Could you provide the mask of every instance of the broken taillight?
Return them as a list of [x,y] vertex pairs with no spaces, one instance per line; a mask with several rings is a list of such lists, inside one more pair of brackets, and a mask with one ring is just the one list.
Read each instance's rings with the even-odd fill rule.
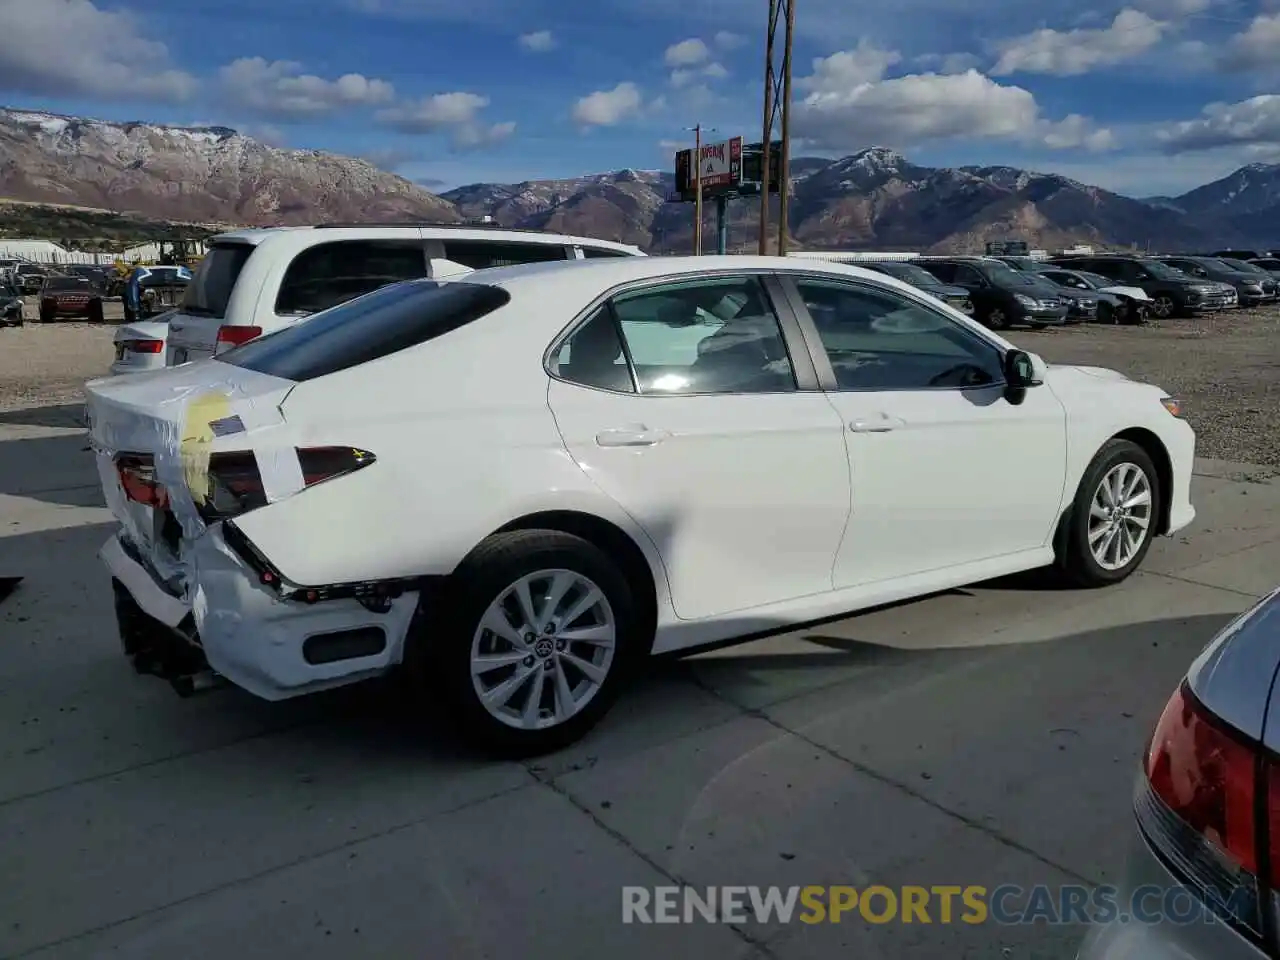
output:
[[[251,451],[214,453],[210,458],[208,470],[210,489],[206,505],[213,519],[239,515],[265,505],[267,498],[256,458]],[[305,487],[309,487],[356,471],[375,462],[376,458],[368,451],[348,446],[301,447],[296,449]]]
[[168,503],[167,493],[163,487],[156,482],[154,462],[150,455],[125,453],[116,457],[115,464],[122,488],[127,498],[132,501],[156,508],[165,508]]

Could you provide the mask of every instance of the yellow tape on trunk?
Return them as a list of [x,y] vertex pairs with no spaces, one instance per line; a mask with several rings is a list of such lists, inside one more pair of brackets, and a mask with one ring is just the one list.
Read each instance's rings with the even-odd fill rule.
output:
[[187,406],[179,450],[185,481],[197,505],[206,503],[211,495],[208,472],[211,451],[210,446],[215,436],[211,423],[231,416],[231,406],[229,398],[221,393],[212,392],[195,397]]

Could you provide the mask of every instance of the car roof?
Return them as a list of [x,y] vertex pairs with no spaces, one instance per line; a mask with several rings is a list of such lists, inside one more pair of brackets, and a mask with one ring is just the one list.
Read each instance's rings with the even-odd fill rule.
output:
[[456,278],[462,282],[483,283],[508,288],[549,283],[565,290],[567,295],[589,299],[617,286],[637,281],[668,279],[695,278],[705,274],[768,272],[837,276],[871,281],[878,285],[908,292],[916,291],[915,287],[890,275],[848,263],[775,256],[705,255],[591,259],[535,263],[485,269]]
[[640,251],[637,246],[594,238],[548,232],[464,224],[344,224],[335,224],[251,228],[226,232],[210,238],[209,243],[232,242],[257,245],[272,237],[291,236],[304,241],[304,245],[331,240],[374,239],[416,239],[420,234],[429,239],[447,239],[575,245],[584,245],[632,253]]

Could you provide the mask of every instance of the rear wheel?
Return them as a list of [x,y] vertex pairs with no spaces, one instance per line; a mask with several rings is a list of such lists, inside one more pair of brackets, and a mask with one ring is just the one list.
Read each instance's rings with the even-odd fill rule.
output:
[[54,322],[55,316],[53,312],[42,307],[40,310],[39,317],[41,323],[45,324]]
[[89,322],[99,324],[104,322],[103,306],[101,301],[95,301],[90,304],[88,315]]
[[1155,297],[1152,304],[1151,311],[1154,316],[1160,319],[1167,319],[1173,317],[1177,311],[1177,305],[1171,296],[1166,294],[1162,294]]
[[1008,317],[1001,307],[991,307],[987,311],[984,317],[985,325],[994,330],[1000,330],[1007,329],[1009,325]]
[[584,539],[557,531],[535,530],[498,534],[483,542],[452,576],[440,610],[420,605],[405,660],[415,696],[442,699],[461,735],[478,746],[503,756],[531,756],[558,749],[583,737],[608,711],[645,649],[632,590],[623,573],[599,548]]
[[1154,537],[1160,514],[1162,492],[1159,488],[1158,476],[1150,456],[1138,444],[1125,440],[1110,440],[1097,454],[1082,478],[1072,505],[1059,551],[1058,566],[1068,580],[1078,586],[1093,587],[1117,583],[1127,578],[1140,566]]

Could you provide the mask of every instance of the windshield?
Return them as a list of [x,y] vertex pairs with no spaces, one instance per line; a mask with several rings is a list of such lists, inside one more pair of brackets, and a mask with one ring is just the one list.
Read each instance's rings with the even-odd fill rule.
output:
[[894,277],[917,286],[937,286],[941,281],[923,268],[913,264],[896,262],[880,262],[875,264],[875,269]]
[[1036,282],[1034,276],[1015,269],[1002,261],[994,260],[989,260],[981,262],[981,267],[987,274],[989,279],[999,282],[1032,283]]
[[1155,278],[1163,280],[1186,280],[1190,276],[1183,271],[1157,260],[1141,260],[1141,266]]
[[47,280],[44,285],[44,291],[49,292],[65,292],[83,290],[87,290],[89,286],[88,280],[80,277],[54,277]]
[[1232,258],[1215,258],[1212,262],[1220,265],[1225,269],[1248,274],[1264,274],[1267,272],[1252,264]]
[[255,248],[247,244],[214,244],[202,261],[192,280],[188,283],[182,305],[183,312],[194,315],[223,318],[238,276]]

